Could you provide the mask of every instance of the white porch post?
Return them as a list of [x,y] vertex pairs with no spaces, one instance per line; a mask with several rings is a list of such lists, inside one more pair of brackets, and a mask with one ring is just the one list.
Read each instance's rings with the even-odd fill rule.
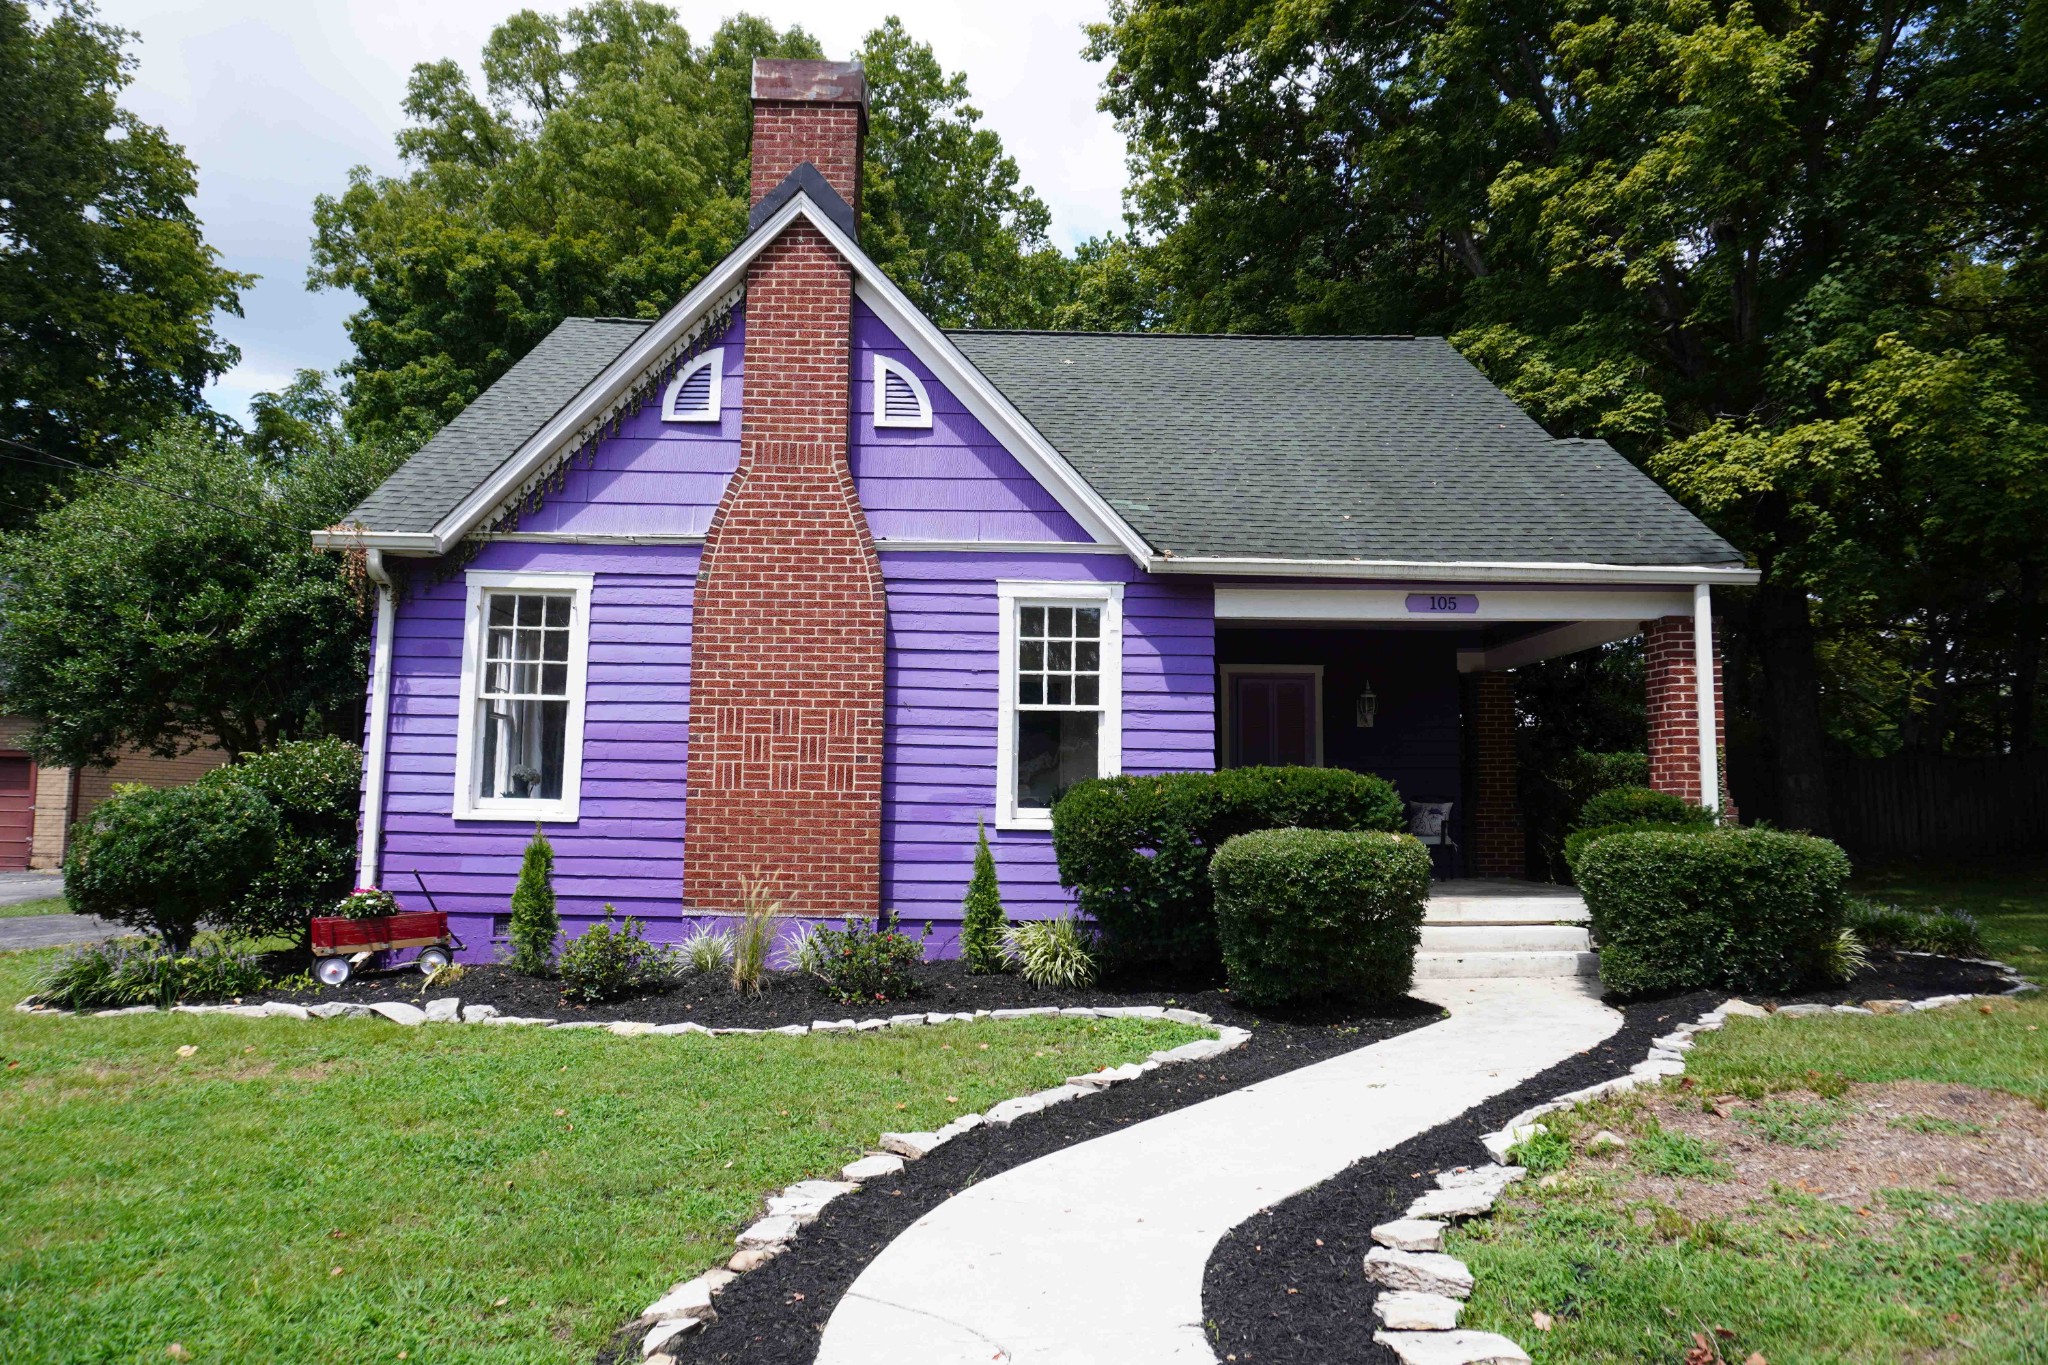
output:
[[1709,811],[1719,811],[1720,786],[1716,715],[1714,642],[1710,584],[1702,582],[1693,586],[1695,695],[1698,739],[1699,776],[1702,806]]

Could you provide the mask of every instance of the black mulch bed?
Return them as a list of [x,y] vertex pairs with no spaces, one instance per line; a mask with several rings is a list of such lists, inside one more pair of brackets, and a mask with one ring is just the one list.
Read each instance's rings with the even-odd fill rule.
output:
[[[1375,1289],[1362,1278],[1372,1227],[1400,1216],[1438,1171],[1492,1160],[1477,1139],[1534,1104],[1623,1073],[1645,1057],[1651,1039],[1718,1006],[1727,992],[1701,992],[1620,1005],[1626,1022],[1612,1038],[1517,1087],[1283,1202],[1232,1230],[1212,1253],[1204,1276],[1204,1312],[1219,1359],[1265,1365],[1380,1365],[1397,1361],[1392,1352],[1373,1343]],[[1836,1002],[2004,991],[2007,982],[1993,969],[1951,959],[1874,953],[1872,967],[1846,987],[1781,997],[1748,995],[1754,1003]]]
[[[913,970],[919,990],[905,1000],[849,1005],[836,1002],[816,979],[797,973],[769,972],[758,995],[740,996],[720,975],[692,974],[677,988],[603,1005],[582,1006],[562,1001],[557,982],[527,976],[498,965],[468,966],[459,982],[427,990],[422,975],[412,970],[357,974],[339,988],[275,991],[244,997],[249,1003],[280,1000],[306,1005],[332,1001],[363,1004],[392,1000],[417,1005],[426,999],[456,995],[465,1005],[489,1004],[508,1015],[575,1021],[636,1020],[660,1024],[692,1021],[710,1027],[767,1028],[823,1020],[880,1017],[901,1013],[1055,1006],[1172,1005],[1208,1013],[1224,1024],[1253,1027],[1276,1021],[1241,1007],[1218,982],[1156,976],[1120,978],[1096,987],[1074,989],[1038,988],[1012,974],[977,977],[956,959],[926,962]],[[1295,1028],[1351,1028],[1361,1022],[1341,1009],[1326,1015],[1288,1018]],[[1354,1040],[1333,1051],[1362,1045]],[[1368,1028],[1384,1021],[1366,1017]]]

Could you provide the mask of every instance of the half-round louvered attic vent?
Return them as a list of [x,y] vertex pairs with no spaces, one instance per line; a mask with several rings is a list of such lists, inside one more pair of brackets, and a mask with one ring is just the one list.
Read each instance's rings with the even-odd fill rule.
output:
[[668,386],[663,399],[662,420],[668,422],[709,422],[719,420],[722,383],[722,348],[713,348],[686,364]]
[[874,361],[874,425],[879,428],[930,428],[933,424],[932,406],[927,391],[918,377],[900,363],[878,355]]

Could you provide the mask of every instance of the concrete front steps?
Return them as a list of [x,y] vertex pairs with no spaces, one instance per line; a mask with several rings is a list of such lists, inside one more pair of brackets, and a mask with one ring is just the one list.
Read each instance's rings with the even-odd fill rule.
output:
[[1416,979],[1595,977],[1599,966],[1584,925],[1589,917],[1582,898],[1570,888],[1516,881],[1467,879],[1435,882],[1431,889],[1416,964]]

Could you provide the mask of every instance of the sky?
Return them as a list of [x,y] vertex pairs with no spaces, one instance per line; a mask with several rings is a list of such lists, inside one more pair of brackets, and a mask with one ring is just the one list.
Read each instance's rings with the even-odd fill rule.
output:
[[[283,386],[298,368],[332,369],[350,354],[343,323],[354,306],[353,294],[305,289],[314,196],[343,190],[352,165],[392,174],[400,169],[394,148],[406,78],[415,63],[453,56],[481,86],[477,58],[491,27],[522,7],[564,11],[570,0],[249,0],[97,0],[101,18],[132,32],[137,68],[123,103],[182,144],[198,169],[197,213],[225,266],[263,277],[241,296],[245,317],[218,320],[243,357],[208,395],[215,409],[242,420],[251,395]],[[1082,25],[1103,15],[1105,0],[1034,0],[1030,3],[941,3],[936,0],[670,0],[695,41],[706,39],[722,18],[742,7],[782,27],[798,23],[819,38],[831,58],[851,56],[864,34],[892,13],[952,71],[965,71],[973,100],[1052,212],[1054,241],[1063,247],[1120,225],[1124,145],[1108,116],[1095,109],[1102,69],[1082,59]]]

